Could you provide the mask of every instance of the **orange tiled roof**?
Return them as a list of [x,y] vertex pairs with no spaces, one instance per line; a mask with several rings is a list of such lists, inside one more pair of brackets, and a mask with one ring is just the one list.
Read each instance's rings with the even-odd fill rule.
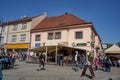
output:
[[60,16],[47,17],[35,27],[30,31],[32,32],[33,31],[34,33],[34,30],[46,29],[51,28],[55,28],[62,27],[70,25],[82,24],[89,23],[71,14],[65,14]]

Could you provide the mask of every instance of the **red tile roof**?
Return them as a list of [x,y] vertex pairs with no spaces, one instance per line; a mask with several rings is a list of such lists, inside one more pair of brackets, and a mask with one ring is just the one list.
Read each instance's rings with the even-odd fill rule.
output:
[[33,31],[36,30],[34,31],[44,29],[52,28],[65,27],[63,26],[75,25],[80,24],[78,25],[82,24],[89,23],[71,14],[65,14],[60,16],[47,17],[35,27],[31,30],[31,32],[35,32]]

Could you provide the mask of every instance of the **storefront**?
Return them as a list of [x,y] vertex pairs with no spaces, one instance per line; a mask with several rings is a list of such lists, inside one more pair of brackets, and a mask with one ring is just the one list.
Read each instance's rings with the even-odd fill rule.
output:
[[26,59],[28,54],[29,48],[29,44],[7,44],[7,52],[12,51],[18,55],[20,61],[21,60]]
[[60,53],[61,55],[62,53],[64,57],[64,61],[67,63],[73,63],[74,61],[75,52],[76,50],[80,53],[78,54],[85,54],[86,56],[86,50],[77,48],[63,44],[57,43],[56,44],[52,44],[50,45],[46,44],[45,46],[37,47],[39,48],[34,48],[30,49],[30,52],[37,53],[38,54],[44,52],[46,57],[45,60],[47,63],[53,62],[58,63]]

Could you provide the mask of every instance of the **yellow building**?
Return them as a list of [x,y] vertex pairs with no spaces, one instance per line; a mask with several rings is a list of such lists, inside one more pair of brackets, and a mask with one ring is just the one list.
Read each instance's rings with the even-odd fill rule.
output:
[[24,17],[18,20],[6,22],[5,24],[8,26],[7,43],[6,45],[7,51],[7,52],[12,51],[15,53],[20,54],[18,55],[25,54],[27,55],[29,53],[30,43],[31,43],[30,38],[31,38],[30,34],[30,30],[40,22],[46,17],[46,13],[44,13],[44,14],[40,16],[30,17]]

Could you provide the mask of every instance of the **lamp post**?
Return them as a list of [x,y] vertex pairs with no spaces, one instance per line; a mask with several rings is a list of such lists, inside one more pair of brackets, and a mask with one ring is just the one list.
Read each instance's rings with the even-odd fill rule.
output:
[[1,56],[3,51],[2,40],[2,35],[3,23],[3,19],[4,18],[0,17],[0,31],[1,29],[0,36],[0,46]]

